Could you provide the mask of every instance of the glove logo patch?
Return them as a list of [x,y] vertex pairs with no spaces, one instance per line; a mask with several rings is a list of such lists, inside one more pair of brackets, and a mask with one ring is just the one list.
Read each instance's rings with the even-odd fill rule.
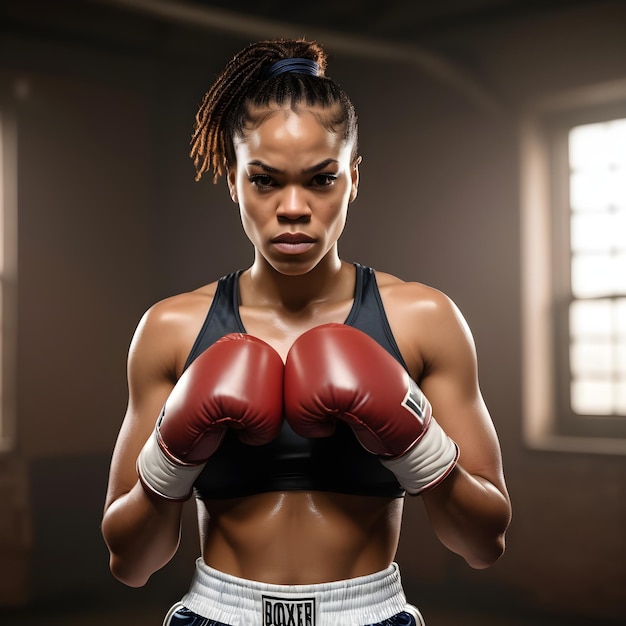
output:
[[426,398],[419,388],[412,381],[401,404],[405,408],[412,413],[421,424],[424,424],[426,417]]
[[263,626],[315,626],[315,598],[281,598],[262,595],[263,613]]

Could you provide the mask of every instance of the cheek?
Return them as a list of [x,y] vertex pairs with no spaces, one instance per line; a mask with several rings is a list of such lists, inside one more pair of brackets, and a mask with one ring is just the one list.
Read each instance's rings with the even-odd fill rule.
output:
[[239,201],[240,220],[244,231],[248,238],[255,241],[259,237],[267,223],[267,218],[258,202],[251,202],[245,197],[240,196]]
[[333,233],[333,238],[338,237],[344,229],[347,218],[347,209],[345,203],[338,201],[327,207],[327,211],[324,219],[327,229]]
[[249,236],[256,230],[255,221],[251,216],[248,211],[246,211],[244,207],[244,203],[240,200],[240,218],[242,226],[247,235]]
[[337,195],[331,202],[329,206],[329,216],[334,216],[336,221],[345,223],[347,217],[348,207],[350,201],[351,191],[351,185],[345,185]]

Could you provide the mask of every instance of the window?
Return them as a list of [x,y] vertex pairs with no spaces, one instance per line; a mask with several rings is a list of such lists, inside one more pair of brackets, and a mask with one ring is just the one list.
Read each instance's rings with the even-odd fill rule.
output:
[[539,104],[529,113],[523,123],[521,164],[524,331],[524,415],[527,440],[534,446],[566,449],[626,452],[626,99],[626,84],[615,84],[608,88],[557,97]]
[[575,415],[587,416],[604,415],[626,417],[626,118],[574,126],[568,134],[571,277],[571,299],[568,312],[569,334],[570,406]]

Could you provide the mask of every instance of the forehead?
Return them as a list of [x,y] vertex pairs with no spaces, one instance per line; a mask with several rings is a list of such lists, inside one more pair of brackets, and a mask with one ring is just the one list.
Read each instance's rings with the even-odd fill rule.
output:
[[340,152],[352,144],[345,136],[344,124],[340,122],[340,110],[338,106],[328,107],[292,104],[284,106],[272,105],[265,107],[249,107],[243,129],[240,135],[234,138],[235,148],[250,151],[287,149],[288,146],[296,144],[303,149],[315,149]]

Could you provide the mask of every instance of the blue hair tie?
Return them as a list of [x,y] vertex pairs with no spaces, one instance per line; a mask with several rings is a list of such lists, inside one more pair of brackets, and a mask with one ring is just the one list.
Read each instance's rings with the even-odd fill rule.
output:
[[299,58],[286,58],[278,61],[267,67],[263,74],[263,79],[268,79],[284,73],[297,73],[315,76],[319,76],[319,72],[320,68],[317,62],[309,59]]

